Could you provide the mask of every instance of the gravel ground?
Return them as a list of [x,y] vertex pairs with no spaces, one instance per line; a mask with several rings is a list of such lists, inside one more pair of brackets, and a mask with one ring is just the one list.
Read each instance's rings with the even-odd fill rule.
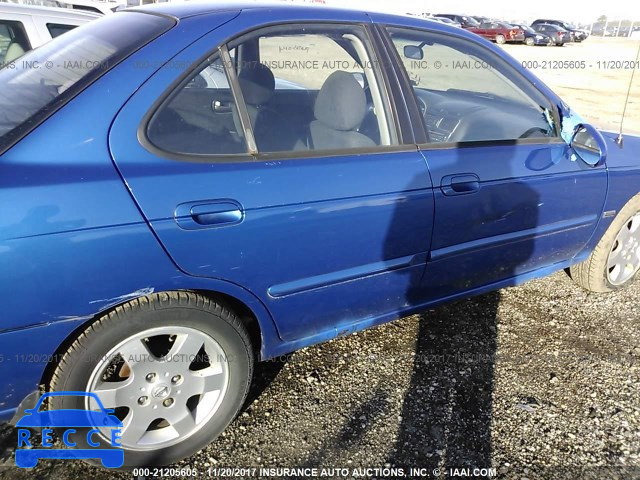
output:
[[[496,468],[498,478],[531,479],[640,479],[640,283],[613,295],[594,295],[580,290],[562,271],[554,276],[480,297],[451,303],[374,329],[296,352],[282,361],[261,363],[245,410],[218,440],[180,465],[195,467],[203,475],[210,468],[235,467],[296,467],[343,468],[374,467],[403,468],[407,476],[411,467],[423,467],[450,477],[453,468]],[[0,477],[10,479],[132,478],[132,474],[97,469],[79,462],[41,462],[32,472],[11,467],[15,432],[7,427],[0,441],[0,454],[6,467],[0,470]]]

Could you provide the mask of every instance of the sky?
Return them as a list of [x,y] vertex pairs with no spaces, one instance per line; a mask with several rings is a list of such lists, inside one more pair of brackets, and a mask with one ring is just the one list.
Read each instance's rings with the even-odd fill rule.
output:
[[610,19],[634,19],[640,21],[640,2],[636,0],[609,0],[605,2],[601,0],[573,0],[569,1],[553,0],[515,1],[509,0],[362,0],[325,0],[326,4],[333,6],[342,6],[354,9],[377,10],[398,13],[455,13],[496,17],[508,20],[520,20],[531,21],[537,18],[546,17],[556,18],[571,22],[591,23],[602,15],[606,15]]

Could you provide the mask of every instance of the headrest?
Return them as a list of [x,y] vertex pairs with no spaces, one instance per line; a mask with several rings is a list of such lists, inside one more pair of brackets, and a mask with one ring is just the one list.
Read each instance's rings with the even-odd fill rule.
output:
[[353,130],[361,124],[366,114],[366,97],[363,88],[353,75],[344,71],[336,71],[327,78],[318,94],[315,104],[314,115],[317,120],[336,130],[345,131]]
[[240,85],[245,102],[250,105],[261,105],[267,103],[271,98],[275,89],[275,79],[271,70],[265,65],[256,62],[252,62],[241,70],[238,76],[238,81]]

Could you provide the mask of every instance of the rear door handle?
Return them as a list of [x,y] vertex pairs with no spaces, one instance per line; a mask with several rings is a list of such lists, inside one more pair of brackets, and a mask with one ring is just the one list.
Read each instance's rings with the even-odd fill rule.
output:
[[184,229],[191,230],[210,227],[232,225],[242,222],[244,218],[244,210],[240,204],[231,200],[225,200],[215,201],[210,201],[192,202],[181,204],[175,210],[175,218],[179,226]]
[[242,211],[234,206],[230,205],[199,205],[191,207],[191,217],[200,225],[216,225],[230,223],[236,223],[242,220]]
[[481,187],[480,180],[478,176],[474,174],[457,174],[443,177],[441,184],[441,189],[444,195],[448,196],[473,194],[479,191]]

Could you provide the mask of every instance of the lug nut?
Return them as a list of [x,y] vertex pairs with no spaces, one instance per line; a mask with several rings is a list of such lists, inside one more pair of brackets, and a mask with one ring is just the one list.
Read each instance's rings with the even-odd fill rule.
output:
[[171,398],[168,398],[163,401],[163,405],[166,407],[171,407],[174,402],[175,401]]
[[146,380],[149,382],[154,382],[156,378],[156,374],[154,373],[150,373],[146,375]]
[[172,377],[171,381],[174,385],[180,383],[182,379],[182,376],[180,375],[176,375]]
[[138,403],[139,405],[143,405],[147,403],[148,399],[149,398],[145,396],[141,396],[140,398],[139,396]]

